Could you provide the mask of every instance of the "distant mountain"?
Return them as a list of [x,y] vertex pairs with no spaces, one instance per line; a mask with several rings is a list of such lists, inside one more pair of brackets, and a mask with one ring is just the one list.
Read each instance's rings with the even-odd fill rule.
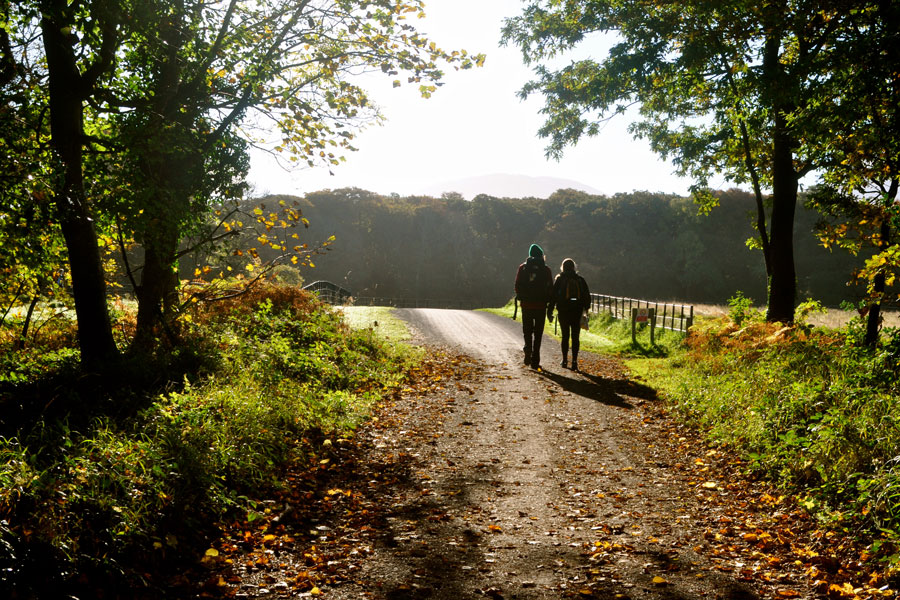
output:
[[485,194],[500,198],[521,198],[528,197],[547,198],[559,189],[573,189],[592,194],[601,195],[600,191],[573,180],[550,177],[535,177],[523,175],[501,174],[491,174],[482,176],[470,177],[429,186],[418,193],[422,194],[437,197],[446,192],[458,192],[467,199],[471,199],[480,194]]

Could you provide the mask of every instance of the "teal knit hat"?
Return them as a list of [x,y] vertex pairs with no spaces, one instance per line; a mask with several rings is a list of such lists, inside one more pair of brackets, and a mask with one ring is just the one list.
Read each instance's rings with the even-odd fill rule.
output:
[[529,257],[543,257],[544,255],[543,249],[537,244],[531,244],[529,251]]

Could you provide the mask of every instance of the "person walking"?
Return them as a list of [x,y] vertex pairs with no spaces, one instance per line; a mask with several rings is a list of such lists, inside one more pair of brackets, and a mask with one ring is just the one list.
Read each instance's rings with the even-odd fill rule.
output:
[[580,344],[580,329],[582,316],[584,312],[590,309],[591,303],[590,293],[586,280],[577,273],[575,261],[567,257],[562,263],[560,272],[555,279],[551,298],[547,308],[547,317],[552,321],[552,314],[555,306],[557,312],[557,316],[561,331],[562,367],[566,369],[570,342],[571,342],[572,360],[571,367],[573,371],[578,371],[578,356]]
[[528,259],[518,267],[515,282],[515,289],[516,297],[522,308],[524,345],[524,363],[534,369],[540,369],[540,350],[544,327],[545,315],[549,315],[547,308],[551,298],[553,278],[550,268],[546,266],[543,249],[536,243],[530,246]]

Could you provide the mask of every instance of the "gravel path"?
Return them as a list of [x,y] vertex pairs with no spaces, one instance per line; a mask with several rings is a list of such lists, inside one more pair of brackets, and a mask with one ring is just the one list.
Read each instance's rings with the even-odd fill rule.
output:
[[418,439],[428,441],[405,450],[415,457],[418,482],[396,496],[386,521],[388,528],[362,567],[361,585],[341,587],[338,597],[415,598],[684,598],[742,599],[759,597],[745,582],[748,565],[743,560],[702,556],[715,525],[730,518],[720,500],[729,493],[725,484],[696,479],[695,465],[715,458],[693,455],[643,408],[656,403],[654,391],[627,378],[617,360],[587,355],[582,358],[582,374],[561,368],[558,343],[547,336],[543,346],[543,372],[521,366],[521,324],[492,314],[453,310],[407,309],[395,313],[414,329],[417,342],[445,347],[481,362],[481,375],[472,385],[443,390],[445,410],[439,415],[418,415]]
[[[314,519],[294,528],[319,536],[301,556],[292,543],[268,551],[276,569],[243,568],[241,598],[267,595],[386,599],[555,598],[663,599],[702,598],[733,600],[761,598],[813,598],[806,574],[789,558],[795,542],[785,524],[803,518],[776,504],[779,500],[750,484],[731,479],[733,458],[707,447],[665,414],[653,390],[630,377],[614,358],[582,354],[580,373],[561,368],[557,341],[547,337],[542,350],[544,370],[536,371],[521,365],[521,323],[487,313],[450,310],[406,309],[395,311],[413,329],[416,344],[425,345],[440,364],[450,360],[465,377],[435,377],[429,392],[411,390],[384,408],[383,415],[356,435],[356,451],[341,460],[355,472],[340,484],[342,489],[318,492]],[[313,579],[308,569],[316,569],[316,588],[299,592],[289,584]]]

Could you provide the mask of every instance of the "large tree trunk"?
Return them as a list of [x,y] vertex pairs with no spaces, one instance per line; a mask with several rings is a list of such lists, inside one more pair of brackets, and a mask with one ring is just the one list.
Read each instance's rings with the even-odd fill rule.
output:
[[144,203],[145,216],[152,225],[150,229],[139,233],[144,256],[140,287],[137,291],[138,303],[137,329],[131,350],[140,352],[152,349],[161,333],[171,337],[168,320],[177,301],[177,272],[176,257],[181,237],[181,224],[190,207],[190,198],[184,193],[185,184],[189,182],[193,159],[186,155],[187,148],[183,147],[184,141],[170,130],[179,128],[183,119],[191,120],[182,112],[184,106],[177,98],[181,87],[183,64],[178,51],[187,43],[184,6],[178,3],[174,20],[161,26],[159,34],[166,43],[168,51],[160,68],[153,95],[151,110],[152,115],[140,140],[145,154],[138,167],[152,197]]
[[49,99],[51,134],[51,144],[63,168],[63,176],[54,193],[62,231],[66,243],[72,282],[82,362],[87,365],[95,365],[117,354],[107,304],[105,279],[91,208],[85,195],[83,176],[83,83],[71,42],[62,22],[56,20],[65,6],[65,2],[54,2],[43,12],[42,31],[49,73]]
[[[764,99],[772,114],[772,148],[771,167],[773,204],[770,225],[768,266],[770,270],[768,275],[767,322],[793,323],[796,298],[796,277],[793,248],[793,228],[798,189],[798,176],[793,160],[795,141],[790,131],[787,117],[792,111],[797,93],[795,80],[785,72],[780,57],[783,31],[776,27],[768,33],[763,52],[763,74],[768,83]],[[772,7],[779,12],[784,11],[783,7]]]
[[768,284],[767,321],[774,322],[793,323],[796,303],[796,276],[793,247],[793,228],[798,192],[798,178],[793,162],[792,140],[787,132],[784,115],[779,113],[775,118],[775,128],[773,144],[773,203],[770,232],[770,261],[771,271]]

